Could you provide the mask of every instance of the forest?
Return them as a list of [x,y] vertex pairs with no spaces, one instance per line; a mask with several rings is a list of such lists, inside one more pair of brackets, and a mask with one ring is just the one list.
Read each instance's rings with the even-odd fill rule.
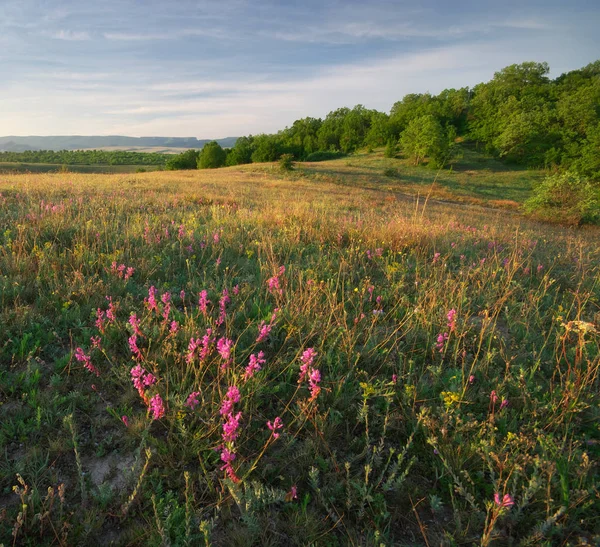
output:
[[[569,170],[590,178],[599,178],[600,171],[600,60],[551,80],[547,63],[528,62],[509,66],[494,74],[493,79],[470,88],[447,89],[436,95],[425,93],[407,95],[393,105],[389,114],[358,105],[353,108],[340,108],[329,113],[324,119],[308,117],[298,120],[278,133],[240,137],[231,149],[222,151],[215,141],[204,148],[203,168],[278,160],[283,154],[291,154],[296,160],[317,161],[352,152],[360,148],[387,147],[385,155],[394,155],[398,149],[417,164],[425,163],[434,168],[445,165],[462,143],[488,153],[505,162],[530,168],[545,168],[551,170]],[[168,161],[167,169],[196,168],[198,152],[189,151]]]

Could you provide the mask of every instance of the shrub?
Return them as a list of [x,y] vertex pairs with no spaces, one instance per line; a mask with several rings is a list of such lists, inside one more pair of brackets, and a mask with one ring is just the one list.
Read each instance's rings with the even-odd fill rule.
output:
[[384,168],[383,175],[389,177],[397,177],[399,176],[399,172],[397,168],[389,167],[385,169]]
[[293,170],[294,166],[293,160],[294,158],[292,154],[283,154],[279,159],[279,164],[282,170],[289,171]]
[[334,151],[317,151],[312,153],[307,156],[305,161],[310,162],[315,162],[331,160],[340,158],[345,156],[344,152]]
[[385,150],[384,155],[387,158],[393,158],[395,157],[397,152],[396,147],[396,146],[393,140],[389,140],[387,143]]
[[539,219],[574,225],[579,225],[587,223],[600,223],[600,187],[586,179],[572,172],[565,172],[547,176],[541,184],[535,188],[533,196],[525,202],[524,208],[526,212]]

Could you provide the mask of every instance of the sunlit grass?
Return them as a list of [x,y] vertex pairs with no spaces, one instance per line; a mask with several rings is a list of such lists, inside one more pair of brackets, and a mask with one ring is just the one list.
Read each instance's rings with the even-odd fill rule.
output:
[[[600,505],[598,497],[598,401],[600,262],[599,232],[550,228],[501,211],[425,200],[431,184],[394,182],[379,174],[388,160],[373,159],[360,176],[348,172],[359,158],[303,166],[286,176],[273,166],[242,166],[218,170],[110,175],[0,175],[0,389],[1,501],[0,541],[28,544],[71,544],[86,541],[135,545],[351,545],[574,545],[598,540]],[[262,351],[260,370],[247,368]],[[421,195],[418,201],[399,194],[403,191]],[[198,304],[204,289],[210,304]]]

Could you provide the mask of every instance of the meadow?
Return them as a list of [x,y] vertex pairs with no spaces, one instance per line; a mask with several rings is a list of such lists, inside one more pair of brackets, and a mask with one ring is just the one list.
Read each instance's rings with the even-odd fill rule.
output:
[[516,211],[538,174],[498,170],[479,176],[459,171],[438,174],[374,156],[303,165],[289,174],[261,164],[220,169],[127,174],[0,174],[0,543],[7,545],[387,545],[574,546],[600,542],[598,368],[600,364],[600,232],[597,228],[571,229],[530,222]]

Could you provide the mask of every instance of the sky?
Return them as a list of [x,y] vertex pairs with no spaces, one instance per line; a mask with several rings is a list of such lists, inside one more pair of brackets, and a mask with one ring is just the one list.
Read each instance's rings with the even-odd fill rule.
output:
[[510,64],[528,61],[549,62],[552,78],[600,58],[600,2],[596,0],[433,0],[429,1],[379,0],[346,1],[170,0],[0,0],[0,135],[74,135],[189,136],[212,138],[274,132],[305,116],[322,117],[335,108],[359,104],[386,112],[407,93],[439,92],[446,88],[470,87],[492,78],[495,72]]

